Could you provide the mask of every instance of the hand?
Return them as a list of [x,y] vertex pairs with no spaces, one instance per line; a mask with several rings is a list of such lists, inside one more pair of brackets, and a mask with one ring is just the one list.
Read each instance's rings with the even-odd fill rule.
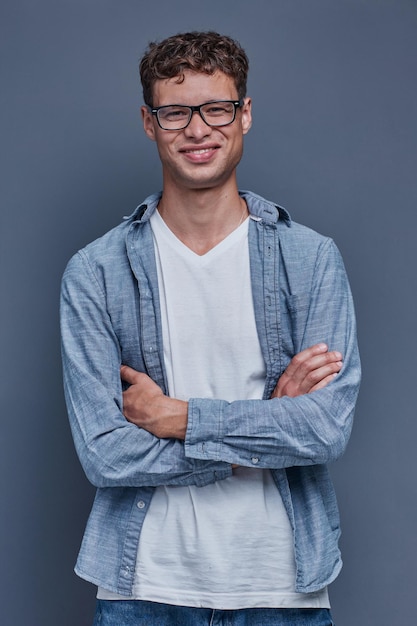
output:
[[146,374],[139,372],[124,364],[121,368],[121,379],[130,384],[130,388],[123,392],[123,413],[128,421],[146,430],[159,438],[170,438],[185,439],[189,403],[166,396],[158,385]]
[[279,379],[273,392],[270,398],[280,398],[284,396],[294,397],[312,392],[323,388],[333,380],[342,367],[342,356],[340,352],[336,351],[329,351],[326,344],[321,343],[312,346],[302,351],[293,357],[288,366]]

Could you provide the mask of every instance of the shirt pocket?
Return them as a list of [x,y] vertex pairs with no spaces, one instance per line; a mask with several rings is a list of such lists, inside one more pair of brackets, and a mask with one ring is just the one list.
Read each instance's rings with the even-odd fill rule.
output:
[[307,346],[303,345],[305,336],[307,322],[311,299],[311,292],[301,292],[303,293],[290,294],[285,297],[285,304],[282,309],[282,334],[284,351],[290,358]]

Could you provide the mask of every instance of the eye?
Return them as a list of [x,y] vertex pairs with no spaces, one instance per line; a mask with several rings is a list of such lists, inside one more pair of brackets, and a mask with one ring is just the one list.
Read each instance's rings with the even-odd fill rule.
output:
[[221,116],[228,115],[233,111],[233,106],[229,103],[222,103],[218,102],[216,103],[211,103],[204,107],[204,114],[215,117]]
[[189,115],[189,110],[183,107],[167,106],[169,107],[164,107],[159,110],[159,115],[162,120],[170,122],[173,121],[181,121],[187,119]]

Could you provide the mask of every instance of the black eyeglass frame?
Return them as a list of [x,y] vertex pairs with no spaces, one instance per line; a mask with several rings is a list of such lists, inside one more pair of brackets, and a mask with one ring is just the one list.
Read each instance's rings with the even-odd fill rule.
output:
[[[183,130],[189,125],[195,112],[198,112],[202,120],[210,127],[221,127],[229,125],[235,121],[237,109],[242,107],[244,103],[244,99],[237,100],[215,100],[206,102],[200,105],[193,106],[176,104],[164,105],[152,108],[148,106],[148,109],[151,114],[155,116],[158,124],[162,130],[172,131]],[[225,103],[233,104],[234,109],[231,121],[220,124],[210,124],[204,117],[204,115],[200,109],[208,104]],[[174,107],[177,106],[189,110],[189,118],[187,123],[179,128],[172,129],[170,128],[164,128],[161,123],[159,117],[159,110],[166,108]]]

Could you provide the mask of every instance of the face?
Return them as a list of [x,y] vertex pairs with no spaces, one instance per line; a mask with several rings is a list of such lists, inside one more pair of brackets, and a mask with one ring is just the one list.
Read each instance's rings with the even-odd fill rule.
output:
[[[144,128],[148,137],[156,142],[163,169],[164,187],[165,192],[170,186],[180,189],[208,189],[222,186],[235,181],[236,168],[241,158],[243,149],[243,137],[251,127],[251,101],[246,97],[243,107],[237,108],[235,121],[229,125],[217,128],[208,126],[197,112],[193,114],[190,124],[184,129],[179,131],[167,131],[160,128],[155,117],[143,106],[142,111]],[[186,71],[184,81],[178,84],[175,78],[156,81],[153,92],[153,100],[154,106],[177,104],[193,106],[215,100],[238,100],[238,95],[233,79],[220,71],[212,75]]]

